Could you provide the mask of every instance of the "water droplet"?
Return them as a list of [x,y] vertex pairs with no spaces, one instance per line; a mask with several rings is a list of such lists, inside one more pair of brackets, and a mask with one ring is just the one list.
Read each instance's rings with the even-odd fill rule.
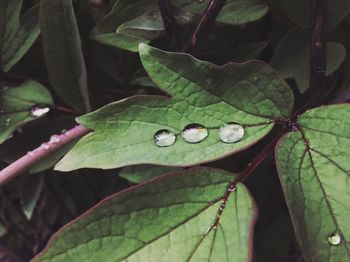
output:
[[54,144],[59,143],[61,140],[59,136],[58,135],[55,135],[51,136],[51,137],[49,141],[49,143]]
[[253,78],[253,81],[257,81],[258,79],[257,75],[256,77],[255,75]]
[[328,242],[332,245],[339,245],[341,242],[341,236],[337,233],[335,233],[333,234],[328,237]]
[[10,124],[11,120],[12,119],[8,118],[4,121],[6,122],[6,126],[8,126]]
[[234,185],[230,185],[228,189],[229,192],[233,192],[236,191],[236,187]]
[[182,133],[182,135],[185,141],[189,143],[197,143],[203,141],[208,135],[209,134],[207,128],[206,129],[203,125],[197,124],[188,124],[184,129]]
[[34,156],[34,152],[32,151],[30,151],[26,154],[31,157]]
[[45,150],[48,150],[50,147],[51,146],[45,143],[40,146]]
[[155,133],[154,138],[155,144],[160,147],[165,147],[170,146],[174,144],[176,140],[176,135],[172,132],[169,130],[165,129],[161,129]]
[[168,250],[163,250],[163,254],[165,254],[167,251]]
[[48,107],[44,107],[34,106],[33,108],[32,106],[31,113],[32,117],[40,117],[46,114],[50,111],[50,108]]
[[243,126],[240,125],[235,123],[228,123],[226,124],[220,128],[219,132],[219,136],[222,141],[226,143],[233,143],[238,141],[242,139],[244,135],[244,131],[245,133]]
[[197,0],[198,3],[203,3],[205,1],[203,0]]

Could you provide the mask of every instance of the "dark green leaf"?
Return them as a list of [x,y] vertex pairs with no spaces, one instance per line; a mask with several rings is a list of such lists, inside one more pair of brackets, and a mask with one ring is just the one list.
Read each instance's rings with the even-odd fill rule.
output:
[[43,188],[43,177],[40,173],[39,175],[25,175],[21,177],[20,184],[21,202],[23,210],[24,213],[28,220],[31,220],[33,213],[40,195]]
[[216,228],[207,233],[215,219],[224,192],[228,182],[233,178],[231,174],[218,170],[199,168],[182,173],[164,176],[149,183],[143,184],[109,197],[59,232],[51,240],[46,248],[34,261],[94,261],[156,261],[160,258],[164,261],[235,261],[239,262],[251,260],[252,233],[256,216],[254,204],[247,190],[243,185],[239,184],[235,192],[230,196],[220,220],[220,225]]
[[3,86],[0,90],[1,93],[0,98],[0,143],[4,142],[18,127],[30,121],[37,119],[39,117],[32,114],[32,109],[36,106],[41,106],[44,108],[48,105],[53,104],[52,98],[50,94],[42,85],[37,82],[29,80],[22,83],[21,85],[14,87]]
[[39,9],[37,5],[28,10],[21,18],[20,13],[23,0],[2,0],[0,8],[2,17],[0,21],[0,40],[1,60],[2,70],[6,72],[10,70],[25,54],[29,49],[37,38],[40,32],[39,27],[38,15]]
[[290,133],[281,139],[276,150],[277,156],[277,166],[284,191],[297,236],[305,255],[306,261],[348,261],[350,254],[350,229],[349,225],[350,213],[350,192],[349,187],[350,165],[350,123],[349,119],[350,107],[347,103],[341,105],[327,106],[309,110],[296,120],[301,131]]
[[[141,59],[146,70],[154,82],[164,91],[170,94],[172,98],[153,96],[138,96],[110,104],[92,113],[79,118],[78,122],[94,131],[83,138],[78,143],[56,166],[57,170],[66,171],[86,167],[93,167],[105,169],[145,163],[163,165],[187,166],[210,161],[238,152],[254,144],[267,134],[273,126],[270,119],[286,117],[290,114],[293,104],[293,96],[287,84],[266,64],[256,61],[240,64],[232,63],[222,67],[206,62],[198,60],[187,54],[166,52],[142,44],[140,48]],[[225,144],[218,138],[218,129],[228,122],[236,122],[246,126],[244,138],[237,143]],[[184,127],[193,123],[199,123],[210,129],[208,138],[200,143],[194,144],[187,143],[181,138],[180,134]],[[154,136],[157,131],[162,129],[167,129],[175,133],[178,137],[174,145],[168,147],[158,148],[154,142]]]
[[[286,78],[290,78],[294,77],[300,92],[303,93],[309,88],[310,47],[309,34],[300,29],[296,29],[289,32],[283,37],[275,50],[270,64]],[[342,63],[346,56],[346,51],[343,45],[338,43],[330,42],[327,45],[327,65],[326,74],[327,76],[334,72]]]
[[79,113],[90,111],[90,106],[87,88],[87,79],[85,65],[81,47],[81,43],[73,8],[71,0],[54,1],[50,0],[42,0],[40,3],[40,20],[42,35],[43,45],[46,63],[51,82],[58,96]]

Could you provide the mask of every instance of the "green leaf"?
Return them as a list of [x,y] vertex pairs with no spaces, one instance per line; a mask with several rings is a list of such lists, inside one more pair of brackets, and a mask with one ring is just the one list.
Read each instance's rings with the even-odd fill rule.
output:
[[1,223],[0,224],[0,237],[4,237],[2,236],[6,235],[7,231],[6,227]]
[[297,121],[300,131],[289,133],[280,140],[276,150],[278,170],[296,233],[305,255],[306,261],[348,261],[350,254],[350,229],[349,225],[350,213],[350,192],[349,188],[350,164],[350,131],[350,104],[345,104],[326,106],[310,110],[299,117]]
[[34,106],[42,106],[44,107],[48,105],[53,104],[53,100],[49,92],[39,83],[34,81],[28,80],[19,85],[20,86],[12,87],[4,86],[0,88],[1,95],[0,96],[0,143],[2,143],[19,127],[26,123],[39,118],[36,116],[32,115],[31,111]]
[[213,169],[197,168],[178,174],[164,176],[149,183],[143,184],[121,192],[106,199],[72,223],[61,230],[52,238],[44,251],[36,257],[33,261],[100,261],[156,261],[160,259],[164,261],[238,261],[249,261],[251,257],[252,236],[256,215],[255,206],[247,190],[242,184],[238,185],[236,191],[230,196],[222,215],[218,227],[206,233],[214,221],[228,182],[234,178],[229,173]]
[[117,33],[111,33],[107,34],[103,34],[97,35],[92,36],[92,38],[100,43],[110,46],[115,47],[133,52],[137,52],[138,50],[138,45],[141,43],[150,43],[146,39],[130,35],[128,35]]
[[3,13],[0,22],[0,35],[1,65],[3,71],[7,72],[21,59],[34,43],[40,33],[38,17],[39,13],[38,5],[36,5],[31,8],[24,14],[20,18],[20,13],[23,1],[21,0],[3,0],[2,3],[2,9],[0,14]]
[[[260,19],[268,13],[268,6],[264,2],[255,0],[229,0],[222,9],[215,21],[230,25],[240,25],[255,21]],[[199,1],[191,1],[190,0],[190,4],[184,7],[185,10],[191,12],[198,14],[202,14],[209,3],[209,0],[202,1],[199,4]],[[180,0],[179,2],[185,2]]]
[[28,220],[31,220],[33,213],[40,195],[43,188],[43,181],[44,183],[43,177],[40,173],[39,175],[27,175],[21,176],[20,183],[21,202],[23,211],[25,215]]
[[126,179],[133,183],[140,183],[146,181],[164,174],[172,173],[183,170],[181,169],[183,168],[175,167],[158,166],[148,165],[138,165],[134,166],[129,166],[124,168],[120,171],[118,175],[121,177]]
[[[301,27],[305,28],[310,27],[311,7],[311,0],[284,0],[279,2],[280,3],[285,13],[290,20]],[[333,0],[328,2],[328,14],[327,18],[328,22],[328,29],[330,30],[335,28],[338,24],[344,20],[346,16],[350,13],[350,0]]]
[[61,99],[78,112],[86,112],[90,110],[90,106],[87,88],[87,78],[85,65],[81,47],[81,43],[77,25],[71,0],[54,1],[48,0],[42,0],[40,3],[40,21],[45,59],[51,83],[57,94]]
[[[274,52],[271,62],[271,65],[286,78],[290,78],[294,77],[300,92],[303,93],[309,88],[310,47],[309,34],[300,29],[296,29],[289,32],[282,38]],[[339,43],[329,42],[327,45],[327,63],[326,74],[327,76],[334,72],[343,62],[346,56],[346,51],[343,45]]]
[[[241,151],[257,142],[267,134],[273,126],[270,119],[288,117],[293,107],[293,95],[287,84],[281,79],[279,75],[263,62],[253,61],[241,64],[231,63],[222,67],[203,61],[198,60],[188,54],[166,52],[144,45],[140,45],[140,53],[142,62],[146,70],[154,82],[164,91],[172,95],[171,99],[164,96],[137,96],[110,104],[92,113],[78,118],[78,122],[94,131],[80,140],[74,148],[54,167],[62,172],[84,167],[93,167],[106,169],[138,164],[145,164],[185,166],[211,161]],[[246,126],[244,138],[237,143],[225,144],[218,138],[218,129],[228,122],[236,122]],[[195,144],[190,144],[184,141],[180,134],[184,127],[192,123],[199,123],[210,129],[208,137],[202,142]],[[167,129],[178,135],[177,140],[173,146],[159,148],[154,144],[154,134],[160,129]]]

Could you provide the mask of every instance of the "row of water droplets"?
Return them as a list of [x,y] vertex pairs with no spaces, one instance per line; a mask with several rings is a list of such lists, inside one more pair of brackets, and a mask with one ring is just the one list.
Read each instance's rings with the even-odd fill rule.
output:
[[[219,128],[219,137],[222,142],[227,143],[233,143],[237,142],[243,138],[245,132],[243,126],[237,123],[230,122],[225,124]],[[209,133],[208,128],[200,124],[193,123],[186,126],[183,130],[181,134],[184,140],[189,143],[193,144],[194,143],[198,143],[202,141],[208,137]],[[154,135],[154,141],[157,146],[162,147],[167,147],[172,145],[175,143],[177,136],[175,133],[167,129],[162,129],[157,131]]]

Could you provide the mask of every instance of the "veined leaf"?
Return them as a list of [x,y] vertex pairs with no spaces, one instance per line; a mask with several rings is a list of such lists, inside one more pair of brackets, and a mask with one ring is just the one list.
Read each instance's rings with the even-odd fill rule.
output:
[[52,98],[50,94],[40,83],[33,81],[28,80],[24,82],[20,85],[16,87],[11,87],[5,86],[0,89],[0,143],[4,142],[18,127],[30,121],[37,119],[40,115],[33,115],[32,110],[35,106],[43,106],[44,109],[46,105],[53,104]]
[[[164,91],[172,95],[170,99],[164,96],[139,96],[130,98],[110,104],[92,113],[78,118],[78,122],[94,131],[86,136],[56,165],[56,169],[64,171],[86,167],[93,167],[106,169],[143,163],[163,165],[186,166],[211,161],[242,150],[257,142],[269,132],[273,126],[271,119],[287,117],[290,113],[293,105],[293,96],[287,84],[268,66],[262,62],[254,61],[241,64],[231,63],[222,67],[203,61],[198,60],[188,54],[166,52],[144,45],[140,45],[140,53],[142,62],[146,70],[154,82]],[[219,138],[218,134],[219,128],[229,122],[236,122],[245,127],[245,135],[238,143],[223,143]],[[184,127],[193,123],[198,123],[209,129],[207,138],[200,143],[192,144],[185,142],[180,134]],[[177,140],[172,146],[159,148],[154,142],[154,136],[156,132],[163,129],[168,129],[177,136]]]
[[[304,31],[300,29],[296,29],[289,32],[283,37],[275,50],[270,64],[286,78],[290,78],[294,77],[300,92],[303,93],[309,88],[310,56],[310,46],[309,35]],[[327,42],[327,60],[326,75],[329,75],[339,68],[346,56],[346,52],[345,48],[342,44],[333,42]]]
[[278,170],[296,233],[307,261],[321,262],[325,261],[344,262],[349,260],[350,254],[350,229],[349,225],[350,211],[350,189],[349,185],[350,167],[350,123],[349,119],[350,113],[350,104],[345,104],[328,106],[310,110],[300,116],[297,122],[301,131],[286,134],[280,141],[276,150]]
[[37,38],[40,32],[39,27],[38,14],[39,10],[38,5],[31,8],[21,17],[20,16],[23,0],[3,0],[0,7],[2,9],[0,13],[3,16],[0,20],[0,38],[1,62],[2,70],[6,72],[10,70],[25,54],[29,49]]
[[232,175],[226,172],[207,168],[197,168],[181,173],[162,177],[121,192],[106,199],[76,220],[61,230],[52,238],[44,251],[36,257],[33,261],[106,261],[203,261],[228,261],[233,262],[252,261],[252,236],[256,215],[255,206],[247,190],[242,184],[238,184],[236,191],[231,194],[221,217],[218,227],[208,232],[214,221],[228,182],[233,179]]
[[42,34],[44,54],[51,83],[58,96],[78,112],[86,112],[90,110],[90,106],[87,88],[87,77],[78,29],[71,0],[54,1],[50,0],[42,0],[40,3],[40,21]]

